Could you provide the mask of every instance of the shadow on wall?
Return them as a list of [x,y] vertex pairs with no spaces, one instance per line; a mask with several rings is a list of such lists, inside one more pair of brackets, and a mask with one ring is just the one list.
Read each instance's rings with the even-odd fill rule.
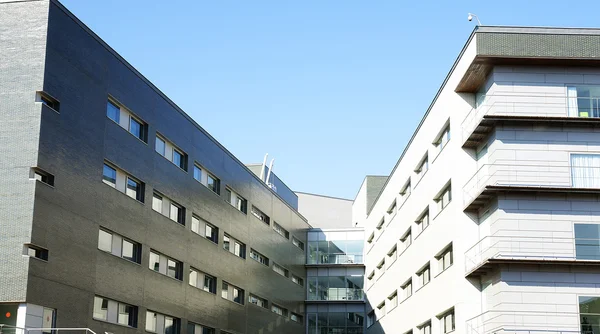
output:
[[[366,303],[365,308],[366,313],[365,318],[365,322],[366,332],[364,333],[373,334],[382,334],[386,333],[386,332],[379,321],[375,321],[375,322],[372,326],[368,327],[367,327],[369,323],[368,320],[368,315],[370,311],[368,310],[375,310],[376,306],[372,305],[368,298],[368,295],[365,291],[365,299]],[[396,333],[398,329],[391,329],[387,332],[390,333]]]

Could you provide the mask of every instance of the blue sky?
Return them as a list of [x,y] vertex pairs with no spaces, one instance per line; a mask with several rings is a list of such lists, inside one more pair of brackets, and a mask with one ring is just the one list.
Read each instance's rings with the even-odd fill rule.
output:
[[62,0],[63,4],[149,79],[244,163],[261,162],[266,152],[276,159],[274,171],[294,190],[348,198],[354,197],[365,175],[385,175],[391,171],[443,80],[474,27],[466,18],[468,12],[475,12],[485,25],[562,26],[589,27],[599,26],[600,3],[589,1],[574,8],[565,1],[445,1],[369,1],[365,0],[233,1]]

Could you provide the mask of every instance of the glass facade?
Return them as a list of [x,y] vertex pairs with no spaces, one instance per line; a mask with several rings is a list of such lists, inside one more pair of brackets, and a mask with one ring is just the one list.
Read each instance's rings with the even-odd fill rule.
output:
[[318,312],[320,313],[308,313],[307,317],[308,333],[311,334],[336,334],[340,333],[349,334],[362,334],[364,326],[364,314],[356,312],[334,312],[324,313]]
[[363,288],[364,276],[332,276],[312,277],[308,277],[308,300],[333,300],[337,301],[344,300],[349,300],[353,301],[358,300],[363,300]]
[[580,317],[581,333],[585,334],[600,333],[600,297],[579,296],[579,309]]
[[314,231],[308,232],[308,253],[307,264],[363,264],[364,231],[360,231]]

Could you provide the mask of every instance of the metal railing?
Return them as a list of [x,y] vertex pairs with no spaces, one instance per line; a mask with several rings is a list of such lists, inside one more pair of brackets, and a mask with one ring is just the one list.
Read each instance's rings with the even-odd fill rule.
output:
[[463,188],[464,202],[465,206],[471,203],[481,192],[485,186],[513,186],[567,188],[600,188],[600,167],[589,167],[573,166],[568,162],[562,165],[557,162],[551,162],[555,165],[544,164],[540,161],[516,161],[513,163],[495,163],[482,165],[476,173],[468,180]]
[[360,264],[364,263],[362,254],[356,254],[334,253],[327,254],[317,254],[313,257],[309,257],[309,264]]
[[523,334],[529,333],[534,334],[589,334],[598,333],[598,325],[586,324],[581,321],[585,316],[578,313],[558,312],[524,311],[488,311],[466,321],[466,334],[518,333]]
[[69,334],[97,334],[89,328],[25,328],[6,325],[0,323],[0,334],[43,334],[47,333],[58,334],[62,333]]
[[568,97],[564,95],[513,95],[491,94],[479,98],[479,102],[476,108],[472,108],[465,118],[462,124],[462,128],[463,142],[467,139],[481,121],[485,115],[527,116],[550,117],[582,117],[580,118],[600,117],[600,97]]
[[468,273],[488,260],[495,259],[549,260],[572,260],[587,261],[596,260],[600,261],[600,239],[582,238],[543,237],[529,236],[517,236],[527,231],[505,230],[502,233],[513,235],[498,235],[486,236],[465,252],[465,273]]
[[309,293],[308,300],[333,301],[362,301],[364,293],[363,294],[363,289],[351,288],[327,288],[326,290],[313,293]]

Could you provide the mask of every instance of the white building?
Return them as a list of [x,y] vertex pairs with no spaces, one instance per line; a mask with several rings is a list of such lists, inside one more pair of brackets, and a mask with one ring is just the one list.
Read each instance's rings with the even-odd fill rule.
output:
[[365,227],[365,289],[367,304],[367,333],[446,333],[450,332],[478,334],[497,333],[600,333],[600,29],[477,27],[470,37],[380,193],[363,214],[364,199],[355,203],[353,222]]

